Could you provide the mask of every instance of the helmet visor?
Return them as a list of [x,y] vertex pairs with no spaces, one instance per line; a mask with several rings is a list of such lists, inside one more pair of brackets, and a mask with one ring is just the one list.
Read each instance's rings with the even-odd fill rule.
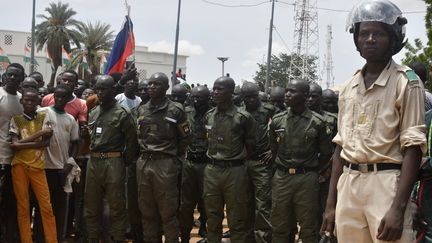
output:
[[354,6],[350,13],[349,13],[346,26],[346,30],[349,30],[354,24],[362,22],[379,22],[391,25],[395,23],[398,18],[402,16],[401,10],[393,3],[387,0],[366,0],[361,2]]

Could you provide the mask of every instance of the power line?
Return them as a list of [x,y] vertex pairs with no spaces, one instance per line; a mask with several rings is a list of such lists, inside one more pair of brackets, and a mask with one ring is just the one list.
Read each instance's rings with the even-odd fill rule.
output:
[[247,4],[233,5],[229,5],[215,2],[207,0],[201,0],[201,1],[206,3],[209,4],[223,7],[232,8],[252,7],[254,7],[259,6],[265,4],[270,2],[268,1],[266,1],[254,4]]
[[[318,10],[330,11],[335,12],[340,12],[349,13],[350,11],[351,10],[334,9],[331,8],[317,7]],[[426,11],[420,10],[422,11],[418,10],[420,11],[407,11],[402,13],[405,14],[419,14],[426,13]],[[292,6],[296,6],[294,5],[296,4],[283,1],[276,1],[279,3]]]

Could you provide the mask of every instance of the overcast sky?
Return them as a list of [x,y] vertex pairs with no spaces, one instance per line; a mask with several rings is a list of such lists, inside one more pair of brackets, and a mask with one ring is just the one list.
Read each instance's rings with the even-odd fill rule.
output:
[[[210,4],[203,0],[182,0],[180,31],[180,53],[189,55],[187,63],[187,75],[188,81],[212,84],[215,79],[221,75],[221,62],[217,60],[217,56],[226,56],[230,58],[225,64],[225,71],[231,74],[238,84],[243,80],[251,80],[257,69],[257,63],[265,62],[267,51],[269,23],[271,4],[271,0],[210,0],[208,1],[229,5],[246,5],[261,4],[254,7],[223,7]],[[345,24],[348,13],[343,11],[331,11],[323,9],[349,10],[358,0],[318,0],[318,12],[321,67],[326,48],[325,44],[327,25],[332,25],[333,33],[332,56],[333,55],[335,83],[342,83],[354,74],[355,70],[362,67],[364,61],[360,57],[353,44],[351,35],[345,31]],[[172,0],[128,0],[131,7],[131,17],[134,23],[135,38],[137,43],[147,46],[154,51],[174,52],[175,31],[178,1]],[[123,0],[69,0],[62,2],[67,2],[77,13],[75,18],[82,21],[94,22],[98,20],[110,24],[114,33],[118,32],[124,19],[125,11]],[[273,31],[273,53],[286,52],[290,53],[293,48],[294,17],[294,7],[286,3],[294,3],[296,0],[281,0],[275,4],[274,25],[277,31]],[[2,10],[0,14],[0,29],[6,29],[24,31],[31,31],[31,0],[26,0],[2,1]],[[407,31],[408,40],[413,41],[416,37],[426,41],[426,36],[424,24],[424,13],[405,14],[408,20]],[[426,10],[423,0],[393,0],[403,12],[422,11]],[[37,0],[36,14],[45,14],[44,9],[48,6],[49,0]],[[404,54],[400,54],[394,57],[399,62]],[[35,19],[38,24],[42,19]]]

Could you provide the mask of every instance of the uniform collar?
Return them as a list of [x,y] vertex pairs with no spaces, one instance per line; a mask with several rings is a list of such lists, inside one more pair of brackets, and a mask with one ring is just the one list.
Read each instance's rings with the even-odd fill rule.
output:
[[[387,65],[382,71],[375,82],[368,88],[372,90],[375,85],[383,87],[386,86],[387,83],[389,79],[393,69],[395,69],[397,65],[396,64],[393,60],[394,59],[390,59],[389,63]],[[354,88],[354,87],[358,86],[361,93],[365,93],[366,92],[366,88],[364,82],[363,72],[365,68],[365,66],[360,70],[358,70],[356,76],[358,76],[353,83],[352,87]]]
[[150,110],[160,110],[165,109],[168,105],[169,101],[165,96],[161,104],[157,105],[152,104],[152,102],[150,101],[146,103],[149,105]]
[[306,108],[304,112],[299,115],[293,113],[289,107],[287,111],[288,117],[289,118],[299,116],[309,119],[312,117],[312,111],[308,108]]
[[232,102],[230,106],[226,111],[219,111],[218,107],[214,108],[216,109],[216,114],[220,113],[225,114],[232,117],[235,115],[235,106]]

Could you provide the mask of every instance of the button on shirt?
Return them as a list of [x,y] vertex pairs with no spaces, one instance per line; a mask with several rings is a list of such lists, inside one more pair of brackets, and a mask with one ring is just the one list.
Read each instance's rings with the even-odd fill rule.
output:
[[278,114],[274,116],[270,125],[270,140],[272,151],[277,151],[275,163],[286,167],[298,167],[312,169],[316,169],[319,165],[319,156],[324,156],[329,155],[333,152],[331,141],[331,132],[327,129],[327,125],[323,119],[319,114],[307,109],[302,114],[295,114],[289,109],[286,111]]
[[238,160],[245,159],[247,156],[246,144],[255,146],[255,142],[256,126],[253,117],[247,112],[241,110],[232,104],[226,111],[220,111],[217,107],[209,111],[206,115],[206,126],[209,142],[209,146],[207,154],[210,158],[217,160]]
[[420,146],[424,154],[426,150],[426,143],[424,117],[424,91],[421,81],[408,78],[407,71],[412,72],[409,68],[396,64],[392,59],[374,83],[367,90],[364,83],[363,72],[359,71],[346,85],[340,93],[339,99],[338,132],[333,141],[342,147],[341,157],[349,162],[358,163],[402,163],[404,149],[410,146]]

